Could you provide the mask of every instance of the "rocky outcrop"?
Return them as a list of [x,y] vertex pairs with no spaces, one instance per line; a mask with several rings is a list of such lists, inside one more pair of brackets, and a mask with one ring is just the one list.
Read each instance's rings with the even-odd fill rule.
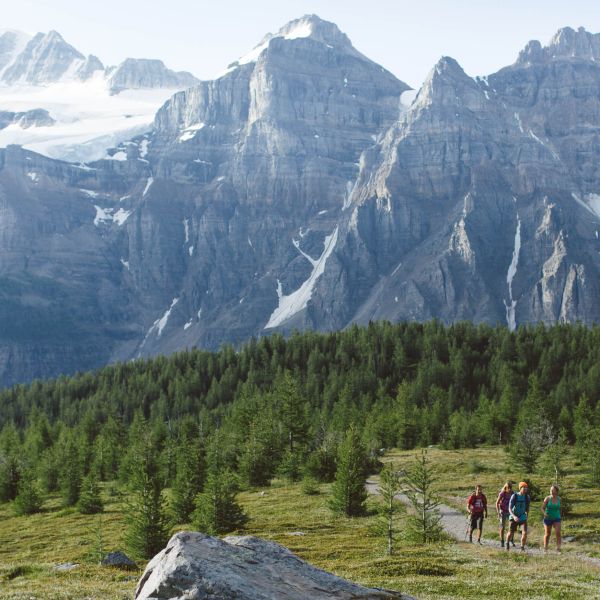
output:
[[108,82],[110,91],[115,94],[127,89],[148,89],[161,88],[182,89],[190,87],[199,82],[190,72],[176,72],[169,69],[159,60],[128,58],[117,67],[109,71]]
[[120,551],[115,551],[107,554],[101,561],[101,565],[107,567],[111,567],[126,570],[136,569],[137,567],[136,563],[129,558],[124,552]]
[[55,121],[50,115],[48,111],[43,109],[36,109],[22,112],[0,111],[0,130],[10,125],[17,125],[23,129],[27,129],[30,127],[35,127],[50,126],[54,125]]
[[411,599],[400,592],[363,587],[316,568],[303,561],[279,544],[253,537],[227,537],[222,540],[210,537],[202,533],[182,532],[172,537],[166,548],[150,561],[138,584],[135,600],[209,600],[270,600],[274,599],[299,600],[313,599],[364,600]]

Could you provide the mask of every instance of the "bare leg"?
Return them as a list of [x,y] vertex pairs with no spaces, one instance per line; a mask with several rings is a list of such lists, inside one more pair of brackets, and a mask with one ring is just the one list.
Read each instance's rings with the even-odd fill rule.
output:
[[561,524],[562,523],[558,522],[554,524],[554,526],[556,535],[557,545],[557,551],[561,553]]
[[504,537],[505,532],[505,528],[502,521],[501,520],[501,524],[499,528],[499,535],[501,542],[502,545],[504,545],[505,538]]
[[521,544],[521,548],[524,549],[526,544],[527,538],[527,524],[523,522],[522,529]]
[[547,551],[548,547],[549,540],[551,535],[552,525],[548,525],[544,524],[544,532],[543,545],[544,551]]

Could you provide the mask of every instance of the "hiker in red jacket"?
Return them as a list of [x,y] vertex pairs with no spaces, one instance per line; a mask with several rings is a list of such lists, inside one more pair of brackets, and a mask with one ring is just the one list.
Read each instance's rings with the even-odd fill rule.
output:
[[477,541],[480,545],[483,526],[483,519],[488,517],[487,508],[487,499],[483,492],[482,486],[478,484],[474,493],[469,496],[467,503],[467,508],[470,520],[469,531],[469,542],[472,543],[472,537],[474,529],[478,528],[478,537]]

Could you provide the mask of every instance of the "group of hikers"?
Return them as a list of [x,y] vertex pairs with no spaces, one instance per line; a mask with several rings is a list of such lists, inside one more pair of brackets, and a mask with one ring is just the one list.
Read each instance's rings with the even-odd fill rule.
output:
[[[519,527],[521,532],[521,550],[524,551],[527,539],[529,510],[531,501],[527,482],[519,482],[518,491],[514,493],[512,484],[509,480],[504,485],[497,498],[495,506],[499,524],[499,534],[501,546],[508,551],[516,545],[513,539]],[[543,516],[544,531],[543,548],[547,552],[552,529],[555,531],[557,550],[561,552],[561,503],[558,485],[551,485],[550,494],[544,498],[541,508]],[[478,531],[477,543],[481,544],[483,521],[488,515],[487,499],[479,483],[474,491],[467,500],[467,507],[469,523],[467,531],[472,544],[474,530]],[[505,534],[508,530],[508,533],[505,540]]]

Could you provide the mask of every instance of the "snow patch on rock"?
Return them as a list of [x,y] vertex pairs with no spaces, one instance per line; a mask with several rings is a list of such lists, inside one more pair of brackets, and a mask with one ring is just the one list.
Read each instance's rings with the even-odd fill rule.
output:
[[509,294],[509,299],[508,303],[504,302],[506,310],[506,320],[510,331],[516,331],[516,308],[517,302],[513,297],[513,293],[512,286],[514,278],[517,272],[519,257],[521,246],[521,221],[517,212],[517,225],[515,233],[512,259],[508,269],[506,281],[507,281]]
[[[313,291],[319,277],[323,274],[327,260],[333,251],[337,243],[338,233],[338,227],[336,227],[330,236],[326,237],[324,243],[324,250],[318,260],[314,262],[313,271],[306,281],[295,291],[288,295],[283,294],[281,282],[277,279],[277,294],[279,301],[278,307],[272,313],[269,320],[264,329],[274,328],[280,325],[305,308],[312,296]],[[308,258],[312,263],[313,259]]]

